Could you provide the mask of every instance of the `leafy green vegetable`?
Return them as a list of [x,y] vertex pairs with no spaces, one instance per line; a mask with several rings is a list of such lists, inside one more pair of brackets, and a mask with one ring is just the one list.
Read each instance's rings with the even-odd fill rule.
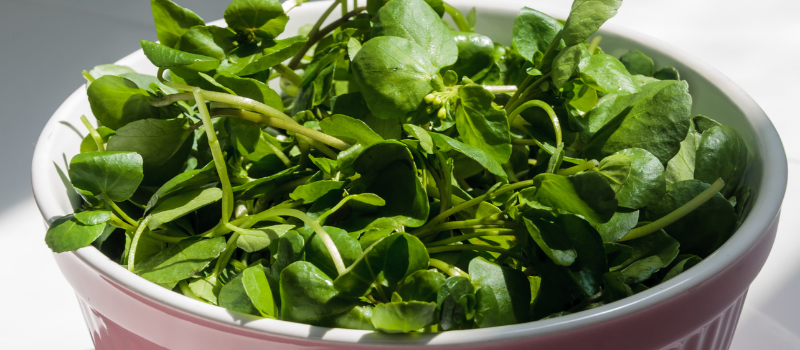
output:
[[447,331],[509,325],[579,312],[616,301],[676,277],[721,246],[743,220],[753,193],[744,181],[749,150],[739,133],[703,115],[690,116],[692,103],[688,85],[673,66],[655,70],[656,62],[634,48],[618,59],[605,53],[594,33],[617,12],[622,0],[575,0],[565,22],[531,8],[522,8],[514,22],[510,47],[474,31],[481,26],[475,8],[465,14],[442,0],[367,0],[364,8],[346,1],[334,1],[317,22],[287,34],[288,12],[304,0],[232,0],[224,12],[225,27],[209,26],[193,12],[167,0],[151,0],[158,42],[143,40],[141,46],[160,76],[150,76],[119,65],[100,65],[83,74],[96,126],[81,118],[88,132],[68,167],[69,184],[83,199],[76,213],[54,219],[44,238],[53,252],[65,252],[93,245],[119,265],[158,285],[233,312],[312,325],[396,333]]

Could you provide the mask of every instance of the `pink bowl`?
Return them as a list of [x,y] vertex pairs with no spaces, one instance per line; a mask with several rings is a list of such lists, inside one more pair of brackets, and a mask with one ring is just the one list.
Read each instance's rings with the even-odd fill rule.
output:
[[[59,266],[77,294],[88,327],[97,349],[209,349],[265,347],[272,346],[283,349],[392,347],[397,348],[435,346],[447,349],[528,349],[701,350],[728,349],[750,284],[763,266],[774,240],[787,180],[786,156],[777,132],[765,114],[746,93],[710,66],[656,40],[613,25],[613,20],[600,31],[606,52],[616,56],[631,48],[636,48],[651,56],[660,66],[673,65],[689,83],[694,102],[693,112],[707,115],[735,128],[747,140],[751,161],[745,181],[755,191],[747,218],[727,243],[700,264],[667,282],[623,300],[590,310],[553,319],[509,326],[429,334],[390,335],[366,331],[325,328],[244,315],[200,302],[162,288],[128,272],[92,247],[54,255]],[[32,163],[32,186],[37,203],[47,225],[56,217],[72,212],[79,201],[65,186],[67,160],[77,153],[81,137],[72,126],[78,126],[81,114],[92,115],[82,86],[66,100],[47,123],[37,143]],[[478,8],[478,32],[509,43],[514,18],[524,1],[496,1],[489,5],[479,0],[452,1],[461,9]],[[295,33],[301,24],[314,21],[329,3],[304,4],[291,12],[292,18],[286,32]],[[155,70],[139,50],[117,62],[143,73],[154,74]],[[566,15],[567,5],[559,9],[536,7],[557,17]]]

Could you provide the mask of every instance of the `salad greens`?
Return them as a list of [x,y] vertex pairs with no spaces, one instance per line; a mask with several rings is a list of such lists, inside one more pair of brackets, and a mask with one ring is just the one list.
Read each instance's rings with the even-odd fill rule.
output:
[[[144,54],[160,70],[155,78],[124,67],[104,64],[86,72],[88,100],[99,127],[81,118],[89,132],[68,167],[71,184],[84,200],[81,208],[52,222],[44,240],[55,253],[93,245],[114,261],[147,280],[197,300],[256,316],[323,326],[398,332],[427,332],[508,325],[568,314],[610,303],[655,286],[696,265],[726,241],[741,220],[751,191],[743,182],[748,154],[743,138],[733,129],[702,115],[692,117],[689,87],[674,67],[660,67],[642,51],[632,50],[618,58],[603,52],[596,30],[617,12],[622,0],[575,0],[566,22],[525,7],[515,20],[510,47],[475,32],[475,9],[466,15],[442,0],[335,0],[319,19],[293,36],[284,32],[290,10],[304,1],[234,0],[223,13],[227,28],[208,25],[197,14],[168,0],[151,0],[158,42],[141,41]],[[327,21],[338,6],[342,15]]]

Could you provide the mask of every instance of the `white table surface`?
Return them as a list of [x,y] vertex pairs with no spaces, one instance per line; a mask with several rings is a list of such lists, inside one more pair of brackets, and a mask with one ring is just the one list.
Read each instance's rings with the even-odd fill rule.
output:
[[[70,287],[62,276],[43,240],[44,229],[30,192],[29,165],[35,141],[45,122],[65,98],[83,82],[79,72],[99,64],[113,62],[137,48],[139,39],[156,40],[147,0],[0,0],[0,115],[0,148],[3,154],[0,164],[0,195],[0,297],[0,349],[92,349],[93,345]],[[750,290],[732,348],[736,350],[762,349],[779,350],[800,349],[800,255],[800,215],[800,138],[792,134],[800,131],[800,118],[797,114],[800,46],[799,2],[790,0],[639,0],[625,2],[613,22],[639,31],[669,43],[715,66],[748,92],[769,115],[782,137],[789,159],[789,183],[776,243],[766,265]],[[207,19],[220,18],[227,1],[177,0]],[[568,0],[530,0],[528,6],[544,3],[569,5]]]

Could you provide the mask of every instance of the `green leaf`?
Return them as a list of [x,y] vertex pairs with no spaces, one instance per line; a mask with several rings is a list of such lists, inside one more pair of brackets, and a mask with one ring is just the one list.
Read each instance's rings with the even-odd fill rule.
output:
[[595,32],[607,20],[616,15],[618,8],[622,5],[622,0],[575,0],[569,15],[564,25],[561,37],[567,45],[575,45],[582,42]]
[[[560,234],[566,236],[572,244],[577,254],[575,261],[569,266],[564,268],[569,275],[569,280],[576,284],[586,297],[593,295],[600,291],[603,273],[608,271],[605,250],[600,236],[587,220],[574,215],[560,215],[547,223],[551,223],[548,229],[552,230],[555,234]],[[535,222],[542,228],[545,220],[540,220]],[[570,287],[562,287],[562,293],[568,291]]]
[[437,294],[437,305],[439,316],[439,326],[444,330],[458,329],[465,328],[470,324],[468,322],[474,318],[476,303],[474,286],[468,278],[457,276],[447,278]]
[[526,276],[520,271],[500,266],[479,257],[469,262],[469,274],[473,283],[478,289],[476,295],[477,304],[475,318],[476,326],[482,328],[514,324],[523,322],[527,320],[530,301],[530,287]]
[[427,302],[413,301],[405,302],[401,301],[375,305],[373,311],[372,322],[376,329],[389,333],[405,333],[419,330],[432,324],[435,322],[436,303],[432,302]]
[[274,278],[280,279],[280,275],[283,269],[295,262],[303,260],[305,249],[305,239],[296,231],[289,231],[278,239],[278,245],[276,253],[276,261],[270,266],[270,270]]
[[615,212],[611,219],[608,222],[600,224],[592,223],[602,238],[604,242],[614,243],[621,239],[631,231],[637,224],[639,220],[640,212],[638,211],[622,212]]
[[493,65],[495,60],[495,48],[494,43],[491,38],[477,33],[457,33],[454,37],[458,50],[458,59],[453,65],[443,69],[453,70],[460,76],[472,77]]
[[261,266],[254,266],[246,269],[242,272],[242,283],[246,293],[256,308],[263,317],[274,318],[278,317],[275,301],[266,276]]
[[419,239],[405,233],[396,233],[382,239],[364,251],[360,258],[347,268],[332,284],[343,296],[358,297],[366,295],[375,283],[380,283],[381,279],[385,279],[391,287],[401,281],[414,272],[428,267],[428,255],[425,247]]
[[370,111],[377,117],[383,119],[403,119],[410,113],[417,111],[423,101],[424,97],[434,89],[433,79],[438,71],[438,67],[431,63],[431,57],[424,48],[413,42],[399,37],[387,36],[375,38],[366,42],[353,60],[351,67],[355,82],[359,86]]
[[167,198],[160,202],[151,212],[148,226],[152,231],[165,223],[173,221],[195,211],[200,208],[218,201],[222,198],[222,190],[215,187],[199,188],[186,190],[186,191]]
[[[722,245],[733,232],[736,224],[736,216],[733,206],[720,194],[716,194],[712,198],[690,213],[664,228],[667,233],[679,241],[682,253],[693,254],[701,257],[705,257]],[[661,201],[648,207],[645,213],[646,220],[653,221],[662,218],[698,195],[710,185],[698,180],[689,180],[675,183],[669,187],[665,196]]]
[[[306,261],[312,263],[328,276],[334,279],[339,275],[329,251],[321,239],[310,227],[307,226],[297,230],[305,238]],[[339,228],[328,226],[322,227],[330,237],[339,252],[345,267],[352,265],[363,253],[360,243],[346,231]]]
[[[96,152],[99,151],[97,144],[95,140],[91,134],[87,134],[82,141],[80,145],[80,153]],[[96,129],[102,140],[105,144],[108,141],[109,137],[114,135],[116,133],[114,130],[104,126],[101,126]]]
[[237,247],[247,252],[255,252],[260,251],[268,247],[271,243],[276,241],[289,231],[295,227],[294,225],[275,225],[271,226],[253,229],[245,229],[244,232],[241,232],[236,242]]
[[165,45],[145,40],[141,40],[141,45],[145,55],[151,62],[155,66],[168,69],[177,68],[185,68],[190,70],[203,72],[213,70],[219,67],[220,61],[212,57],[190,53],[171,48]]
[[674,264],[670,267],[668,271],[664,276],[661,282],[665,282],[673,278],[683,272],[698,264],[702,259],[694,255],[680,255],[674,260]]
[[597,171],[604,177],[615,192],[618,192],[626,182],[631,172],[632,159],[625,154],[617,153],[604,158],[603,158],[597,166]]
[[288,19],[281,6],[279,0],[233,0],[224,11],[224,18],[229,27],[235,30],[240,31],[251,32],[260,37],[269,39],[277,37],[283,31]]
[[355,160],[353,164],[355,171],[361,175],[360,182],[365,186],[358,193],[372,193],[385,200],[386,205],[377,208],[375,216],[393,218],[398,224],[410,227],[418,227],[423,225],[427,220],[429,213],[429,203],[426,191],[417,177],[417,169],[411,153],[405,144],[395,141],[383,141],[374,144],[365,149]]
[[654,63],[652,59],[640,51],[638,50],[631,50],[621,56],[619,60],[631,75],[642,75],[648,77],[653,77],[654,73]]
[[327,134],[343,140],[351,144],[358,144],[364,146],[368,146],[385,140],[362,121],[342,114],[336,114],[328,118],[323,119],[319,125],[323,132]]
[[280,274],[281,318],[286,321],[296,322],[321,326],[329,325],[333,317],[350,311],[356,303],[357,299],[342,297],[332,283],[331,279],[311,263],[302,261],[298,261],[286,267]]
[[715,126],[702,133],[696,154],[696,165],[694,173],[694,178],[710,184],[721,177],[725,183],[725,187],[720,191],[725,198],[730,197],[742,183],[747,164],[747,147],[743,138],[731,126]]
[[192,133],[186,117],[166,120],[156,119],[146,119],[131,122],[119,128],[115,135],[110,137],[107,144],[107,151],[116,151],[135,152],[141,155],[144,164],[151,166],[157,166],[165,163],[180,149],[184,142]]
[[204,26],[205,22],[200,17],[190,10],[182,7],[169,0],[151,0],[152,11],[158,39],[161,43],[170,47],[175,47],[180,37],[192,28],[196,26]]
[[534,184],[536,191],[532,199],[544,205],[557,208],[586,217],[591,220],[601,223],[606,222],[611,218],[617,207],[617,200],[612,189],[601,175],[595,172],[587,172],[572,176],[566,176],[551,174],[539,174],[534,179]]
[[88,87],[87,93],[92,112],[99,122],[103,125],[115,130],[131,122],[154,117],[158,115],[158,109],[150,105],[148,92],[141,89],[133,82],[124,78],[108,75],[97,79]]
[[217,237],[208,239],[198,239],[192,238],[183,240],[177,243],[171,244],[166,248],[136,264],[134,272],[140,276],[152,282],[161,284],[166,283],[177,282],[191,277],[204,269],[225,250],[226,246],[224,237]]
[[94,225],[105,223],[111,220],[111,212],[107,210],[88,210],[72,214],[74,217],[80,224],[89,226]]
[[289,38],[273,41],[271,46],[265,47],[257,56],[255,60],[243,67],[239,65],[234,65],[222,67],[221,70],[242,76],[249,75],[264,71],[277,65],[292,57],[299,52],[302,47],[307,43],[308,38],[304,36],[295,36]]
[[581,44],[566,47],[557,54],[552,63],[551,72],[551,76],[553,83],[556,88],[562,88],[567,81],[577,72],[579,65],[583,58],[589,56],[589,52],[585,45],[581,43]]
[[440,133],[428,132],[437,147],[444,152],[454,150],[464,155],[477,162],[482,166],[493,174],[501,178],[501,180],[505,180],[507,176],[500,163],[494,158],[490,156],[480,149],[474,147],[458,141]]
[[455,63],[458,57],[458,49],[453,35],[435,11],[424,0],[391,0],[378,11],[373,21],[372,35],[375,37],[386,36],[400,37],[415,43],[431,56],[431,63],[437,68],[447,67]]
[[235,42],[236,38],[234,33],[227,29],[214,26],[198,26],[191,28],[181,36],[174,48],[180,51],[191,53],[214,58],[219,61],[225,59],[228,53],[236,47]]
[[645,207],[660,200],[666,191],[666,181],[664,177],[664,168],[659,159],[646,150],[638,148],[631,148],[615,153],[617,155],[624,155],[632,159],[632,164],[629,177],[617,192],[617,198],[620,206],[632,209],[637,209]]
[[667,66],[660,69],[654,73],[653,77],[660,80],[680,80],[680,75],[677,69],[671,66]]
[[260,315],[259,309],[254,305],[253,301],[246,291],[243,280],[243,274],[238,274],[220,289],[218,299],[219,306],[232,311],[253,315]]
[[664,172],[666,183],[669,186],[676,182],[694,179],[694,175],[696,162],[696,150],[700,140],[700,134],[696,132],[693,124],[690,124],[690,128],[684,140],[680,144],[680,150],[668,163]]
[[404,124],[403,127],[407,134],[419,140],[420,145],[425,152],[429,154],[434,154],[434,143],[432,138],[427,131],[416,125],[412,124]]
[[106,226],[105,222],[93,225],[86,225],[72,215],[67,215],[58,218],[50,224],[45,237],[45,243],[53,252],[58,253],[74,250],[91,245],[103,232]]
[[569,239],[561,230],[545,220],[536,219],[536,224],[524,217],[523,220],[530,236],[543,252],[556,264],[562,266],[568,266],[575,262],[577,255]]
[[436,302],[439,291],[446,279],[444,275],[434,270],[419,270],[406,277],[398,287],[397,292],[402,299],[407,301]]
[[508,121],[504,111],[493,106],[494,95],[479,85],[468,85],[459,89],[460,101],[456,110],[456,127],[463,142],[487,153],[501,164],[509,161],[511,153],[510,135]]
[[533,56],[538,51],[543,53],[547,51],[551,44],[563,27],[557,20],[543,13],[527,7],[523,7],[520,11],[514,22],[512,45],[526,60],[533,63]]
[[326,194],[331,191],[340,189],[344,186],[344,182],[340,181],[322,180],[299,186],[290,194],[290,198],[301,203],[310,203],[314,202]]
[[648,279],[656,272],[660,269],[669,266],[678,254],[680,246],[679,242],[661,230],[633,240],[624,242],[624,244],[632,248],[630,258],[620,265],[611,268],[610,271],[616,271],[618,277],[624,282],[629,284],[642,282]]
[[282,111],[283,103],[279,95],[266,84],[254,79],[248,78],[241,78],[237,76],[226,73],[219,73],[214,77],[217,82],[232,90],[236,95],[252,99]]
[[151,197],[147,203],[145,210],[145,212],[149,212],[163,198],[171,194],[176,193],[181,190],[192,187],[198,187],[217,180],[217,176],[215,172],[215,167],[212,161],[205,166],[206,167],[185,172],[178,175],[168,181],[157,190]]
[[75,156],[70,160],[69,176],[72,183],[75,187],[90,192],[97,197],[101,195],[116,202],[124,201],[131,197],[143,179],[143,164],[141,156],[133,152],[107,152],[82,153]]
[[639,92],[638,84],[625,68],[622,63],[612,56],[604,54],[596,54],[589,57],[583,58],[580,62],[578,68],[581,78],[586,84],[602,92],[622,95],[635,93]]

